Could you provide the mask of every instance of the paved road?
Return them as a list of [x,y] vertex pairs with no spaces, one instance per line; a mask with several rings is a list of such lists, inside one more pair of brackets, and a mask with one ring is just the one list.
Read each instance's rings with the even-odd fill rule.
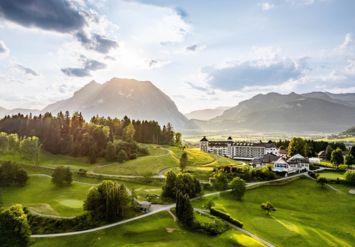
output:
[[[70,236],[84,234],[98,231],[114,227],[120,225],[135,221],[155,214],[168,210],[175,207],[175,202],[174,204],[166,205],[161,205],[160,207],[156,207],[153,209],[154,211],[128,219],[124,220],[111,224],[86,230],[73,232],[63,233],[49,234],[31,235],[32,238],[46,238],[55,237]],[[230,189],[222,191],[214,192],[202,195],[198,197],[191,199],[192,201],[211,196],[218,195],[222,193],[230,192],[232,190]],[[308,173],[299,173],[299,174],[274,180],[272,180],[273,182],[278,181],[288,180],[289,179],[307,174]],[[259,184],[265,184],[271,181],[265,181],[261,182],[247,183],[246,187],[250,187]]]

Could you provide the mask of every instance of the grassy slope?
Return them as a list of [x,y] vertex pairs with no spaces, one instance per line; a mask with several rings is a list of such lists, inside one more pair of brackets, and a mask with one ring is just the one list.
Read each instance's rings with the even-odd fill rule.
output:
[[[87,179],[75,178],[83,183],[73,182],[72,186],[66,187],[57,187],[52,184],[50,178],[41,176],[31,176],[26,186],[22,187],[14,187],[0,188],[2,199],[4,206],[9,206],[16,203],[19,203],[29,207],[39,213],[51,215],[70,216],[80,215],[83,211],[82,208],[83,202],[85,199],[89,189],[100,181],[93,179]],[[118,183],[123,183],[130,189],[134,188],[139,200],[145,200],[146,194],[156,194],[160,195],[161,191],[161,186],[157,185],[150,185],[127,182],[121,182]]]
[[343,172],[326,172],[328,171],[319,173],[320,178],[321,177],[324,177],[328,179],[337,179],[337,178],[341,179],[345,179],[344,174],[345,174],[344,170]]
[[[248,230],[278,246],[351,246],[355,241],[355,216],[354,212],[355,202],[355,197],[345,192],[345,188],[341,193],[328,189],[322,189],[313,181],[306,179],[302,179],[283,186],[271,186],[258,188],[247,192],[243,201],[238,202],[229,194],[213,199],[217,206],[223,208],[233,216],[241,220],[244,224],[246,230]],[[272,214],[272,217],[267,216],[260,208],[260,204],[266,201],[271,201],[278,210]],[[199,207],[207,201],[199,201]]]
[[239,232],[234,230],[230,230],[216,237],[207,235],[202,233],[196,233],[185,230],[172,220],[171,216],[164,212],[159,214],[148,217],[141,220],[106,230],[77,236],[55,238],[41,239],[35,240],[33,247],[56,246],[56,247],[77,246],[82,246],[84,242],[86,247],[94,247],[103,246],[107,247],[120,246],[157,246],[161,247],[166,246],[170,247],[179,246],[189,247],[210,246],[253,246],[258,247],[262,246],[260,243]]
[[9,206],[15,203],[20,203],[31,208],[37,212],[50,215],[73,216],[81,214],[83,212],[82,205],[88,191],[91,186],[86,184],[73,183],[72,186],[68,187],[59,188],[52,184],[50,178],[46,177],[31,176],[26,186],[22,187],[10,187],[0,189],[4,206]]

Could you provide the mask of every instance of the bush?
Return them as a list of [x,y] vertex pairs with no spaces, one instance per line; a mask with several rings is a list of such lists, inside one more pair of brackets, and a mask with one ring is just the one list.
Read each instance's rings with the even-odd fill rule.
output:
[[319,177],[319,179],[318,177],[316,181],[318,181],[316,182],[320,184],[322,188],[326,185],[325,184],[329,183],[328,182],[327,178],[323,177]]
[[27,212],[28,221],[31,228],[33,234],[49,234],[76,231],[84,230],[99,226],[103,223],[91,214],[87,213],[71,218],[63,218],[51,217],[34,214]]
[[243,227],[243,223],[236,219],[235,219],[229,215],[229,214],[222,211],[214,207],[211,207],[210,212],[211,214],[220,218],[241,228]]
[[120,150],[118,154],[117,159],[119,163],[123,163],[123,162],[128,160],[128,156],[126,151],[122,149],[123,150]]
[[71,184],[72,182],[72,173],[69,167],[59,166],[60,167],[56,167],[52,175],[52,181],[55,185],[60,186],[67,186]]
[[87,170],[83,169],[79,169],[77,173],[78,175],[82,177],[86,177],[87,175]]
[[0,167],[0,186],[10,186],[14,185],[23,186],[25,185],[28,179],[28,176],[26,171],[15,164],[10,162],[4,162]]
[[4,247],[21,247],[28,246],[30,239],[31,232],[30,227],[28,223],[27,216],[24,211],[22,205],[17,204],[13,206],[6,210],[0,213],[0,245]]
[[345,181],[350,185],[355,185],[355,171],[348,170],[345,174]]
[[320,175],[319,174],[312,171],[308,171],[308,175],[313,178],[316,179],[318,179],[316,178]]
[[203,215],[203,217],[207,217],[211,220],[207,222],[203,222],[196,220],[194,222],[194,229],[201,230],[211,235],[218,235],[228,230],[229,228],[229,227],[226,223],[219,219],[213,216],[205,215]]
[[338,170],[345,170],[343,171],[347,170],[348,166],[346,165],[339,165],[338,168]]
[[244,194],[246,190],[246,184],[244,180],[238,177],[236,177],[231,181],[230,186],[232,190],[232,194],[238,199],[236,200],[241,200],[244,195]]
[[228,188],[228,179],[227,175],[223,172],[218,171],[218,172],[215,173],[211,179],[212,184],[215,189],[218,190],[224,190]]

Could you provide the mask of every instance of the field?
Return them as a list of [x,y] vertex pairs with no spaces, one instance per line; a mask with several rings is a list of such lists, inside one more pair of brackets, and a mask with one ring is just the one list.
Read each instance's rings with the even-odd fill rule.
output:
[[321,177],[324,177],[328,179],[337,179],[337,178],[341,179],[345,179],[344,174],[346,173],[344,172],[323,172],[319,173],[320,178]]
[[15,203],[20,203],[38,213],[51,215],[70,216],[80,215],[83,212],[82,205],[89,189],[93,185],[79,183],[75,182],[69,187],[57,188],[51,181],[49,177],[43,176],[31,176],[27,183],[27,185],[23,187],[9,187],[0,189],[4,206],[9,206]]
[[54,246],[58,247],[77,246],[82,246],[83,242],[88,247],[93,247],[104,246],[108,247],[119,246],[157,246],[162,247],[167,246],[171,247],[178,246],[192,247],[207,246],[243,246],[260,247],[264,245],[251,238],[235,230],[230,230],[218,236],[210,236],[202,233],[192,232],[180,227],[166,211],[143,219],[110,229],[82,235],[66,237],[39,239],[34,240],[33,247],[39,247]]
[[[81,181],[74,181],[72,185],[67,187],[57,187],[51,182],[51,178],[40,174],[32,174],[26,185],[23,187],[9,187],[0,189],[3,203],[5,207],[17,203],[23,204],[24,206],[28,207],[33,211],[42,214],[58,216],[75,216],[83,213],[83,203],[90,188],[101,181],[93,179],[85,179]],[[156,194],[160,195],[161,191],[161,185],[151,185],[118,181],[119,183],[123,183],[130,189],[134,188],[139,200],[145,200],[145,194]]]
[[[218,197],[212,198],[217,206],[223,209],[244,223],[245,229],[278,246],[352,246],[355,241],[355,216],[354,212],[355,202],[355,197],[346,192],[350,189],[344,186],[338,191],[328,189],[322,189],[314,181],[306,179],[299,180],[283,186],[267,186],[247,191],[243,201],[238,203],[229,193]],[[273,212],[271,217],[266,215],[260,208],[260,204],[265,201],[269,201],[277,208],[277,212]],[[206,199],[202,201],[196,202],[195,206],[200,207],[206,203]]]

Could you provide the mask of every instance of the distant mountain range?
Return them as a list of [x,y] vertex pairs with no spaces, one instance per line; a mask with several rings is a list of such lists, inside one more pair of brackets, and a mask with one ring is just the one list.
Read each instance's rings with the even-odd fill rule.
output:
[[185,115],[188,119],[207,120],[209,120],[216,117],[221,115],[224,111],[230,108],[231,107],[219,107],[211,109],[206,109],[196,110],[186,114]]
[[315,92],[303,94],[293,93],[286,95],[276,93],[260,94],[241,102],[237,105],[228,109],[223,107],[194,111],[184,116],[178,109],[171,99],[149,81],[140,81],[129,79],[122,79],[114,78],[102,84],[92,81],[74,93],[72,97],[47,106],[42,110],[17,109],[9,110],[0,107],[0,116],[9,115],[20,113],[26,114],[30,113],[35,114],[50,112],[54,114],[60,111],[82,112],[83,116],[88,119],[95,115],[117,117],[121,118],[126,115],[133,119],[150,120],[156,120],[161,124],[172,123],[177,130],[195,129],[199,131],[245,131],[272,132],[303,133],[338,133],[355,125],[355,93],[341,94],[336,94],[324,92]]
[[82,112],[83,116],[88,119],[95,115],[117,117],[122,118],[126,115],[132,119],[149,120],[156,120],[161,124],[165,124],[169,122],[177,129],[185,129],[192,128],[192,124],[178,109],[173,101],[165,94],[149,81],[140,81],[129,79],[124,79],[114,78],[103,84],[92,81],[79,90],[75,92],[71,98],[59,101],[46,107],[42,111],[34,110],[16,109],[12,110],[0,109],[0,115],[15,114],[20,112],[25,114],[32,112],[35,114],[47,112],[56,113],[67,110],[72,113],[76,111]]
[[222,115],[207,121],[194,121],[199,127],[205,130],[248,130],[264,132],[304,132],[335,133],[351,127],[355,124],[355,94],[335,94],[323,92],[312,92],[314,93],[300,94],[293,93],[286,95],[282,95],[277,93],[259,94],[248,100],[239,103],[238,105],[227,110]]
[[340,135],[351,136],[355,136],[355,126],[352,127],[340,133]]

